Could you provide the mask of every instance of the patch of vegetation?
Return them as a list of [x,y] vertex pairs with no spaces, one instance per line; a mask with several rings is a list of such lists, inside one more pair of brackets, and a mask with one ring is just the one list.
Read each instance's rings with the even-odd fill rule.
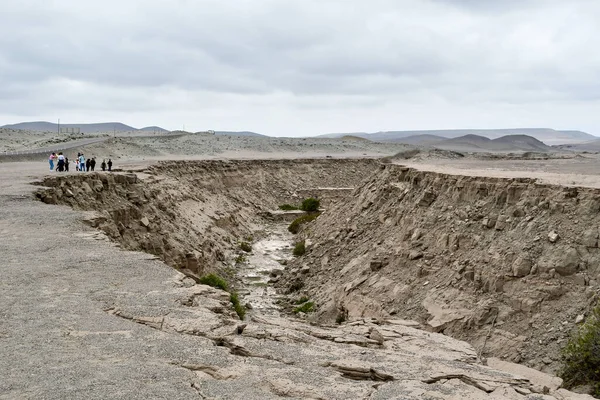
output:
[[296,234],[299,232],[301,225],[312,221],[317,218],[320,214],[321,213],[315,213],[313,214],[305,215],[295,219],[289,226],[288,229],[291,233]]
[[313,212],[318,211],[320,205],[320,201],[317,199],[310,197],[312,198],[308,198],[303,201],[300,207],[301,210],[309,212]]
[[303,241],[296,243],[293,250],[293,255],[297,257],[304,255],[306,251],[305,243],[304,239]]
[[314,310],[314,302],[308,301],[301,305],[295,308],[294,308],[293,312],[296,313],[302,312],[304,313],[313,312]]
[[254,237],[251,235],[247,235],[245,239],[248,242],[252,242],[254,241]]
[[230,301],[235,311],[239,317],[243,320],[245,316],[246,311],[246,307],[241,304],[239,300],[239,296],[237,292],[229,290],[229,286],[226,281],[222,278],[215,274],[209,274],[200,278],[200,283],[208,285],[217,288],[221,289],[230,293]]
[[299,208],[298,206],[289,204],[282,204],[284,205],[280,205],[279,208],[281,210],[287,211],[298,210]]
[[582,385],[591,385],[594,397],[600,398],[600,304],[593,309],[592,313],[569,340],[562,352],[562,367],[559,375],[564,381],[564,385],[567,389]]
[[235,258],[235,262],[236,264],[243,263],[246,261],[246,257],[242,254],[240,254]]
[[235,292],[231,292],[230,295],[230,301],[232,304],[235,311],[241,320],[243,320],[245,316],[246,312],[246,307],[240,303],[238,294]]
[[203,284],[213,287],[228,291],[228,285],[226,281],[217,275],[215,274],[209,274],[200,278],[200,283]]
[[241,250],[248,253],[252,251],[252,247],[250,243],[243,241],[245,242],[241,242],[239,246]]

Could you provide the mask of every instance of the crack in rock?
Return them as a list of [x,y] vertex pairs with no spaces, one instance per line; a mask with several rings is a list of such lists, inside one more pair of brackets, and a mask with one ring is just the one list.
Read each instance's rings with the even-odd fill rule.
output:
[[[444,380],[457,379],[468,385],[472,386],[478,389],[487,393],[493,392],[497,387],[497,385],[490,385],[487,383],[506,384],[513,386],[516,382],[505,381],[485,380],[478,380],[472,377],[462,374],[444,374],[446,375],[441,375],[422,380],[423,383],[430,384],[436,383]],[[524,384],[527,381],[523,381]]]
[[236,377],[231,374],[225,375],[221,373],[219,368],[210,365],[202,364],[184,364],[172,363],[172,364],[189,370],[195,372],[202,372],[210,376],[216,380],[226,380],[233,379]]
[[347,365],[337,364],[330,364],[326,366],[332,367],[342,374],[343,377],[354,380],[367,380],[376,381],[387,382],[395,380],[393,376],[382,372],[372,367],[364,367]]

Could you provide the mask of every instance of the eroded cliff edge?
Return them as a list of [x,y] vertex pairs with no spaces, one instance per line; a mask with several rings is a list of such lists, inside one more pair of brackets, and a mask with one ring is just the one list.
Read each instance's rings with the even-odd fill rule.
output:
[[600,219],[600,191],[595,189],[541,185],[530,179],[509,179],[457,176],[415,170],[398,165],[382,164],[379,170],[355,189],[350,198],[328,210],[302,233],[310,245],[305,256],[290,264],[280,286],[289,292],[297,290],[307,293],[320,305],[317,319],[322,322],[367,317],[385,318],[393,316],[418,320],[433,330],[468,341],[485,354],[498,356],[543,370],[555,370],[561,349],[573,327],[598,300],[600,250],[598,246]]

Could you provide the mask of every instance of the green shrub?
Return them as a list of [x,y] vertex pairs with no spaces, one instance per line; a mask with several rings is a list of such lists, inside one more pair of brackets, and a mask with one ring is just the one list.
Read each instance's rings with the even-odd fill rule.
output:
[[318,213],[314,213],[316,214],[311,214],[302,216],[297,218],[289,225],[288,229],[291,233],[296,234],[299,232],[300,228],[301,225],[312,221],[317,218],[320,214]]
[[320,201],[318,199],[312,198],[308,198],[303,201],[300,207],[300,209],[304,211],[311,212],[318,211],[320,205]]
[[284,205],[280,205],[279,208],[280,209],[285,211],[298,210],[299,208],[298,206],[287,204],[282,204]]
[[243,251],[248,253],[252,251],[252,245],[246,242],[241,242],[240,245],[240,249]]
[[314,310],[314,303],[309,301],[297,307],[292,311],[295,313],[303,312],[304,313],[313,312]]
[[235,311],[241,320],[243,320],[245,316],[246,311],[246,307],[240,303],[238,294],[236,292],[232,292],[231,294],[230,292],[230,301],[232,304]]
[[230,301],[235,311],[239,317],[243,320],[245,316],[246,310],[245,306],[240,303],[238,293],[234,291],[230,291],[227,282],[216,274],[210,274],[204,276],[200,278],[200,283],[204,284],[230,292]]
[[246,257],[242,254],[239,254],[235,259],[235,263],[238,264],[242,263],[246,261]]
[[213,274],[209,274],[200,278],[200,283],[207,285],[227,291],[228,291],[228,285],[226,281],[217,275]]
[[591,385],[594,391],[594,397],[600,397],[600,304],[592,312],[583,325],[581,325],[570,339],[562,351],[562,367],[559,375],[564,381],[564,387],[571,388],[581,385]]
[[301,241],[301,242],[296,243],[294,248],[293,251],[293,255],[297,257],[300,256],[304,255],[306,251],[305,245],[305,241]]

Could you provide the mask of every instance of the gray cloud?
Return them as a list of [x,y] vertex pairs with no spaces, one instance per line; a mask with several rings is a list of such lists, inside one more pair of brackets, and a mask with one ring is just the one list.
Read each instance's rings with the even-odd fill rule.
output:
[[9,34],[0,36],[0,122],[17,122],[25,118],[118,120],[137,125],[159,124],[174,129],[184,120],[194,128],[252,129],[272,134],[315,134],[331,130],[352,130],[460,128],[479,122],[481,127],[534,126],[581,129],[600,134],[600,116],[580,112],[599,105],[600,55],[596,52],[600,6],[596,1],[512,0],[375,0],[368,2],[349,0],[303,0],[175,1],[149,0],[76,2],[72,0],[4,0],[0,23]]

